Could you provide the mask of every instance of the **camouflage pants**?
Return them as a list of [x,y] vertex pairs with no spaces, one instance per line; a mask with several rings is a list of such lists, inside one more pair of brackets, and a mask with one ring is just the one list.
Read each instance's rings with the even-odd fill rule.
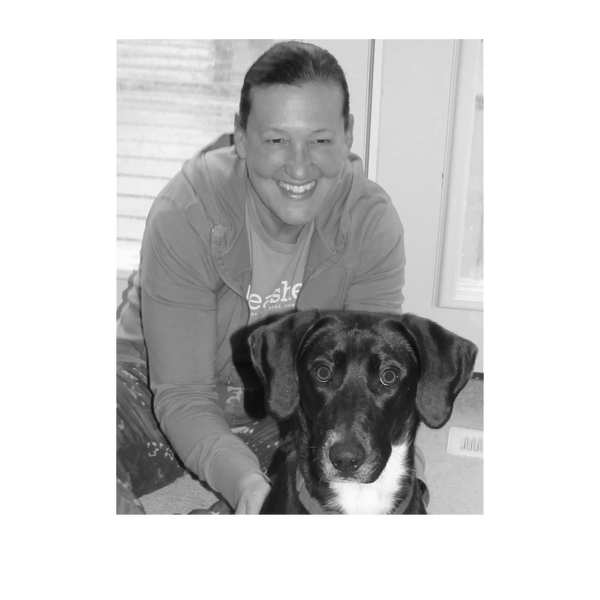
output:
[[113,355],[113,516],[124,518],[146,517],[146,513],[138,497],[164,487],[182,475],[185,471],[159,427],[152,409],[152,397],[148,384],[148,373],[145,360],[140,357],[140,353],[132,343],[118,340],[115,345]]
[[[142,350],[131,343],[120,341],[117,347],[117,514],[145,514],[139,497],[157,490],[173,482],[187,471],[178,458],[160,429],[152,408],[152,394],[148,385],[147,369]],[[263,472],[270,473],[275,466],[272,461],[282,442],[282,434],[276,422],[269,417],[262,419],[247,418],[233,418],[231,425],[232,431],[246,443],[258,457]]]

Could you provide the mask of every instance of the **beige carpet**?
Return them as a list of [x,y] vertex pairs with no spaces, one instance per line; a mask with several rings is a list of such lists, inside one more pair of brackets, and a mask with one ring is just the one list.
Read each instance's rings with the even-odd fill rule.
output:
[[459,456],[447,453],[448,434],[451,427],[462,427],[483,431],[483,381],[472,379],[456,400],[451,418],[445,426],[437,430],[432,430],[421,424],[417,437],[417,443],[424,453],[426,462],[426,475],[431,497],[428,509],[428,514],[483,514],[483,458]]
[[148,514],[188,514],[192,509],[203,508],[208,508],[218,500],[217,496],[197,480],[192,479],[190,475],[185,475],[168,486],[157,491],[142,497],[140,499],[145,509]]
[[[456,400],[451,420],[440,430],[432,430],[422,425],[417,436],[417,443],[424,453],[426,462],[426,475],[431,497],[428,514],[483,514],[483,459],[452,455],[447,453],[448,433],[451,427],[462,427],[483,430],[483,380],[471,380]],[[141,500],[148,514],[187,514],[193,509],[210,507],[218,498],[199,482],[186,475],[165,488],[142,497]]]

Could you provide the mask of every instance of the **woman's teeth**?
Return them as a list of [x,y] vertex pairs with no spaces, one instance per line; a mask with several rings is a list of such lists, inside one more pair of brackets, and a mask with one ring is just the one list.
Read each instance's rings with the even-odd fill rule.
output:
[[278,183],[280,187],[294,194],[302,194],[310,190],[315,186],[316,182],[314,181],[310,182],[307,184],[301,186],[297,186],[289,184],[279,181]]

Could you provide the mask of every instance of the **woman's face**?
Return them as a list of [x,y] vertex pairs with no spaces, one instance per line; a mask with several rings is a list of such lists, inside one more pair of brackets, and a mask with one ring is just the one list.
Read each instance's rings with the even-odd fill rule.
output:
[[300,86],[279,85],[252,89],[252,106],[245,131],[240,128],[236,115],[235,144],[238,155],[245,160],[250,181],[260,201],[257,205],[257,211],[264,228],[273,238],[286,242],[294,242],[305,224],[313,220],[328,200],[336,187],[352,144],[353,117],[350,115],[348,131],[344,130],[342,89],[337,85],[307,83]]

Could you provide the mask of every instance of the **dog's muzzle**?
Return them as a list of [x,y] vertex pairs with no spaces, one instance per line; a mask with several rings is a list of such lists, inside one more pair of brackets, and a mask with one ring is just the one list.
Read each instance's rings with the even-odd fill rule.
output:
[[321,478],[325,481],[340,481],[349,480],[364,483],[370,483],[381,472],[381,453],[374,448],[370,441],[368,436],[364,431],[340,433],[339,431],[329,431],[318,452],[318,463]]

